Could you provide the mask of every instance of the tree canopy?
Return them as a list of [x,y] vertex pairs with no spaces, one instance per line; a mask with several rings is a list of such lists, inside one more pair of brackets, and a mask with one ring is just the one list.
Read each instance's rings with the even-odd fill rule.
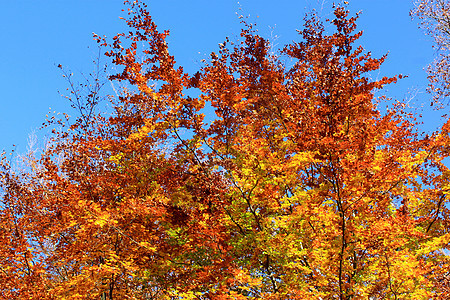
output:
[[[40,153],[26,157],[27,168],[15,171],[4,154],[0,170],[1,201],[0,210],[0,296],[6,299],[399,299],[448,298],[449,242],[449,170],[446,165],[450,142],[448,121],[436,132],[425,134],[418,133],[418,122],[403,102],[383,96],[383,86],[394,83],[403,76],[373,80],[369,74],[379,69],[386,57],[374,58],[356,43],[363,32],[356,31],[357,16],[350,16],[345,6],[335,6],[332,20],[322,21],[314,13],[307,16],[298,39],[273,55],[270,43],[242,18],[242,31],[238,40],[226,39],[195,74],[188,74],[176,65],[166,40],[169,32],[159,32],[143,2],[127,0],[129,32],[110,39],[95,36],[119,72],[108,79],[122,88],[108,98],[113,109],[108,113],[97,110],[101,85],[97,78],[84,98],[72,90],[71,101],[80,114],[75,120],[50,118],[47,123],[54,128],[50,145]],[[292,65],[284,63],[286,57],[292,59]]]

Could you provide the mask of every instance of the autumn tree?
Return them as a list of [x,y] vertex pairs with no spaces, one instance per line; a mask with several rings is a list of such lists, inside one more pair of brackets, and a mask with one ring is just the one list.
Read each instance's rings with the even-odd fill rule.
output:
[[433,46],[436,51],[436,57],[433,63],[429,65],[428,70],[430,83],[429,90],[433,96],[433,104],[446,104],[449,95],[450,85],[449,67],[450,63],[450,3],[446,0],[421,0],[415,2],[415,8],[411,11],[411,15],[419,19],[421,28],[433,39]]
[[[0,295],[5,298],[59,299],[425,299],[444,297],[447,287],[443,281],[448,268],[448,177],[450,173],[444,163],[448,155],[448,124],[438,132],[424,136],[418,135],[415,117],[406,110],[404,103],[381,96],[384,85],[393,83],[402,76],[373,81],[369,75],[380,67],[386,57],[374,58],[356,43],[362,33],[356,31],[357,17],[350,17],[345,7],[335,6],[334,18],[323,23],[315,14],[307,16],[298,41],[286,46],[276,55],[271,54],[269,42],[244,21],[239,41],[226,40],[197,73],[189,75],[177,67],[166,42],[167,32],[160,33],[143,3],[127,1],[129,31],[110,40],[97,36],[97,40],[120,71],[109,79],[123,86],[118,96],[110,98],[114,111],[108,116],[93,113],[55,131],[50,147],[30,162],[30,170],[14,173],[5,157],[1,166],[2,205]],[[284,56],[295,61],[291,66],[283,64]],[[213,115],[210,122],[205,121],[205,114]],[[334,27],[332,34],[324,26]]]

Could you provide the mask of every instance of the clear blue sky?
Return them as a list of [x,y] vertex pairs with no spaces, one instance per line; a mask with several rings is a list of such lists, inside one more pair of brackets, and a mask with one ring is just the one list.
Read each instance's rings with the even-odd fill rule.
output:
[[[72,113],[68,103],[57,93],[68,86],[56,65],[61,64],[75,73],[92,71],[92,60],[96,57],[97,49],[91,32],[111,37],[126,29],[125,22],[118,17],[124,16],[122,1],[112,0],[41,1],[31,0],[1,1],[0,35],[2,43],[0,49],[0,105],[0,149],[10,150],[15,143],[18,152],[25,152],[29,134],[41,125],[50,107],[55,111]],[[278,36],[276,43],[281,46],[299,38],[295,29],[302,29],[304,13],[314,7],[325,17],[330,16],[332,1],[312,0],[281,0],[277,1],[259,0],[207,0],[155,0],[147,1],[152,15],[160,29],[170,29],[169,47],[177,62],[189,72],[195,72],[200,65],[199,61],[217,48],[227,35],[231,37],[239,34],[240,25],[236,13],[241,8],[239,14],[250,15],[250,21],[256,21],[261,35],[269,38],[271,34]],[[430,41],[417,26],[417,22],[409,17],[412,1],[404,0],[349,0],[351,14],[363,11],[358,21],[358,29],[365,31],[360,43],[376,57],[390,53],[378,76],[390,76],[401,73],[410,77],[386,91],[387,95],[398,98],[408,97],[412,94],[416,95],[413,101],[417,106],[424,102],[427,108],[429,99],[425,91],[427,83],[424,67],[434,59],[434,53]],[[431,113],[426,122],[433,123]]]

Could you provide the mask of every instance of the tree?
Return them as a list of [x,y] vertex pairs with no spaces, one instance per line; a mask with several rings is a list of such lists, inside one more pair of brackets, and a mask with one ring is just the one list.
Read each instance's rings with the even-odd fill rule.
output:
[[442,104],[449,95],[450,85],[449,69],[450,23],[450,3],[446,0],[423,0],[415,2],[415,8],[411,11],[411,15],[420,18],[420,25],[425,31],[429,35],[434,39],[434,46],[437,51],[437,56],[434,62],[428,68],[430,84],[429,86],[429,90],[433,95],[433,100],[432,104]]
[[[375,97],[386,84],[394,83],[401,76],[372,81],[367,74],[378,69],[386,57],[375,59],[354,44],[363,33],[355,32],[357,17],[349,17],[345,7],[337,6],[330,24],[336,29],[328,35],[323,24],[314,14],[307,17],[299,41],[283,47],[279,55],[292,58],[295,63],[290,67],[281,63],[282,59],[269,53],[270,44],[244,21],[240,41],[226,40],[197,73],[190,75],[177,68],[165,40],[169,32],[159,32],[143,3],[127,1],[130,32],[114,37],[111,43],[97,35],[97,42],[109,49],[106,53],[122,71],[109,79],[124,85],[118,97],[111,99],[114,109],[110,117],[92,114],[56,131],[50,147],[30,163],[30,171],[13,172],[5,157],[2,164],[2,227],[0,293],[4,298],[59,299],[377,299],[425,299],[445,297],[448,262],[448,170],[443,162],[448,155],[448,123],[438,132],[423,136],[418,134],[415,117],[406,110],[404,103],[383,96]],[[212,122],[205,121],[205,113],[215,113]],[[377,108],[383,103],[389,106],[384,113]],[[199,97],[190,96],[192,90],[199,92]]]

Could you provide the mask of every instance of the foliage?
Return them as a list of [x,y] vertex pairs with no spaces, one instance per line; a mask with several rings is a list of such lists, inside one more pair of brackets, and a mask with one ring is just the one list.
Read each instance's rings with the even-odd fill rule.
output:
[[[0,172],[2,192],[0,260],[0,296],[6,299],[405,299],[425,299],[445,297],[449,246],[448,197],[450,172],[444,163],[449,153],[449,123],[436,133],[421,137],[416,131],[416,119],[405,110],[405,104],[382,96],[377,98],[384,85],[395,82],[397,77],[372,81],[369,75],[380,67],[385,58],[375,59],[355,44],[362,32],[355,32],[357,17],[349,17],[345,7],[336,7],[333,20],[328,21],[336,29],[329,35],[316,15],[307,16],[299,41],[284,47],[279,56],[270,55],[270,44],[244,21],[240,40],[233,42],[227,39],[198,72],[191,76],[177,66],[165,40],[169,32],[159,32],[143,4],[133,0],[128,6],[130,33],[117,35],[111,42],[97,36],[98,42],[109,49],[107,54],[122,71],[109,79],[125,86],[117,97],[111,99],[114,109],[110,117],[94,113],[96,101],[87,101],[86,113],[71,125],[55,131],[50,147],[36,158],[30,157],[30,169],[14,173],[5,157]],[[281,63],[283,55],[294,60],[291,68]],[[390,107],[384,112],[377,109],[382,103]],[[204,114],[215,114],[210,122]]]

